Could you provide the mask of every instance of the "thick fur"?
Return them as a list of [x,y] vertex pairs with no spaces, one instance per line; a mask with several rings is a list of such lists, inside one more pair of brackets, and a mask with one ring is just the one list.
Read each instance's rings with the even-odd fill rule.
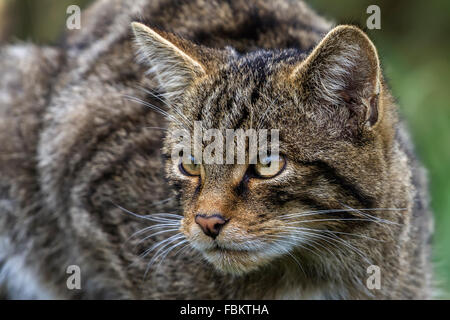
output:
[[[82,30],[69,32],[60,48],[42,48],[27,44],[0,48],[0,293],[7,298],[39,298],[238,299],[242,298],[417,299],[431,296],[430,238],[432,230],[424,172],[415,159],[407,133],[397,119],[396,106],[383,79],[375,47],[363,32],[352,26],[334,28],[299,1],[177,1],[98,1],[84,13]],[[168,132],[181,126],[190,129],[194,120],[201,120],[205,128],[280,128],[281,151],[287,158],[286,169],[274,179],[260,180],[248,175],[248,166],[204,165],[202,177],[185,177],[169,156],[174,142]],[[153,264],[146,274],[147,265],[157,249],[142,258],[138,255],[174,233],[161,233],[140,243],[132,234],[152,223],[126,212],[123,208],[142,215],[163,212],[184,215],[179,231],[189,242],[188,250],[169,254],[161,264]],[[192,218],[199,212],[210,214],[218,212],[230,219],[217,241],[222,246],[234,246],[236,252],[218,251],[208,254],[212,241],[202,235]],[[329,209],[331,214],[295,218],[292,222],[322,231],[326,238],[317,238],[306,232],[274,246],[276,236],[286,236],[287,225],[283,215]],[[66,285],[68,265],[81,267],[82,290],[69,290]],[[381,269],[381,290],[367,290],[367,267],[373,263]],[[130,24],[136,20],[145,21],[150,28],[134,24],[134,36]],[[239,251],[244,244],[260,251]],[[154,109],[166,109],[165,117]],[[137,102],[152,103],[150,109]],[[358,212],[355,208],[375,210]]]

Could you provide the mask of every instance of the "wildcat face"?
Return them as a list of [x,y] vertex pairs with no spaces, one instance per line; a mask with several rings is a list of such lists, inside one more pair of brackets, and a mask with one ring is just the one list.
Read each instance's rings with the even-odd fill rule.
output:
[[[337,27],[328,34],[310,55],[294,49],[275,51],[263,50],[241,55],[231,49],[217,50],[197,46],[173,35],[155,31],[137,23],[132,24],[143,60],[149,64],[171,107],[169,131],[164,144],[167,177],[179,193],[184,215],[180,230],[194,247],[219,270],[236,274],[249,272],[279,259],[320,259],[329,256],[336,234],[364,233],[368,225],[379,219],[353,208],[369,209],[376,207],[382,196],[382,179],[375,178],[385,176],[384,149],[393,139],[393,117],[389,116],[390,97],[382,92],[378,57],[373,44],[359,29],[348,26]],[[185,127],[193,134],[193,121],[201,121],[205,129],[278,129],[280,138],[279,155],[276,173],[266,178],[257,173],[261,164],[197,164],[183,163],[169,156],[177,142],[169,132]],[[333,252],[334,258],[345,252]],[[344,253],[354,255],[357,250]]]

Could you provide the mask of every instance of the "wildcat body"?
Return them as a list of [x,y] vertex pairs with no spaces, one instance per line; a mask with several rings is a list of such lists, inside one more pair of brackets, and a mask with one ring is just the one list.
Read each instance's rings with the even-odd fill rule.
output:
[[[414,159],[406,133],[397,120],[395,106],[381,75],[376,51],[368,38],[355,27],[338,27],[323,38],[332,26],[299,1],[246,1],[154,1],[98,1],[84,15],[82,29],[68,34],[63,47],[43,48],[30,45],[5,46],[1,49],[0,168],[0,286],[3,296],[11,298],[195,298],[199,299],[260,298],[426,298],[430,296],[429,240],[431,224],[422,169]],[[169,155],[174,142],[168,133],[182,125],[188,126],[197,119],[208,128],[279,128],[282,152],[286,158],[286,169],[273,179],[258,179],[247,175],[248,166],[204,165],[202,176],[192,178],[181,174]],[[197,213],[211,215],[219,212],[229,220],[214,242],[203,234],[194,221]],[[165,226],[152,230],[160,233],[138,242],[150,233],[130,238],[132,234],[154,223],[130,213],[149,214]],[[81,269],[81,290],[68,290],[66,269],[73,264]],[[366,285],[369,265],[380,267],[381,289],[369,290]],[[147,269],[149,260],[162,252],[160,242],[180,245],[163,260]],[[167,118],[142,104],[146,102],[169,111]],[[134,24],[134,38],[130,25],[138,16],[155,28]],[[184,214],[184,220],[156,214],[160,212]],[[293,234],[293,226],[309,227]],[[140,63],[136,62],[136,48],[140,53]],[[145,258],[138,256],[150,248]],[[148,75],[148,64],[155,76]]]

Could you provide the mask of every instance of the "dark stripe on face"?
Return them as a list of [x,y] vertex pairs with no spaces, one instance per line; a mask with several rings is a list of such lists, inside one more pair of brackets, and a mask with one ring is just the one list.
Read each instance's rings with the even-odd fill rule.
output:
[[226,92],[226,88],[221,88],[225,85],[223,79],[225,76],[221,74],[214,80],[212,84],[208,85],[208,88],[217,88],[220,89],[220,93],[217,94],[213,91],[207,89],[207,88],[203,88],[203,92],[201,90],[198,97],[204,101],[211,99],[207,104],[199,104],[196,111],[194,118],[197,121],[204,121],[209,119],[211,115],[216,114],[220,109],[220,100],[223,95],[223,92]]
[[356,185],[351,182],[346,178],[339,174],[336,169],[327,163],[319,160],[309,164],[315,166],[320,169],[320,173],[331,183],[340,186],[344,193],[350,196],[356,200],[365,208],[369,208],[374,207],[375,203],[375,199],[372,197],[366,194]]
[[[331,204],[323,201],[317,197],[312,194],[304,194],[300,195],[295,192],[297,191],[288,191],[273,187],[270,190],[270,203],[274,205],[275,209],[278,209],[287,203],[295,201],[300,203],[309,207],[309,209],[303,210],[304,212],[311,211],[316,211],[331,210],[336,209],[341,210],[346,208],[335,207]],[[326,215],[318,215],[317,219],[324,218],[324,219],[337,218],[357,218],[360,216],[351,211],[339,211],[337,212],[327,212]]]
[[283,190],[275,189],[272,190],[273,194],[272,203],[277,206],[280,207],[284,205],[289,202],[300,202],[305,205],[311,208],[311,210],[323,210],[330,209],[326,205],[322,203],[316,198],[312,196],[304,194],[305,195],[300,195],[296,193]]
[[[297,195],[292,192],[277,192],[275,188],[272,192],[276,196],[272,196],[270,200],[272,205],[274,206],[272,210],[278,214],[275,214],[276,218],[280,218],[284,222],[292,222],[297,221],[301,227],[314,227],[314,223],[317,224],[326,225],[330,228],[341,230],[347,230],[348,233],[355,228],[364,226],[372,222],[368,220],[360,220],[361,216],[354,212],[350,211],[342,211],[346,208],[336,208],[331,204],[320,200],[312,195]],[[282,207],[285,204],[294,201],[308,207],[301,210],[283,212]],[[283,216],[288,215],[287,220],[283,220]],[[309,221],[302,225],[301,226],[301,221]],[[269,218],[274,218],[273,214],[271,214]],[[335,208],[339,211],[332,212]],[[307,216],[302,217],[302,214],[306,214]]]
[[260,97],[260,89],[261,85],[259,86],[255,86],[257,87],[253,88],[250,99],[250,102],[253,106]]

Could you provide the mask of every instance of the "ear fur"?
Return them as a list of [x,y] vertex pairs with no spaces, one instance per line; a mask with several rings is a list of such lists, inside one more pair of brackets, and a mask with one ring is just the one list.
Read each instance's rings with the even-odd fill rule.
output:
[[172,34],[161,31],[157,31],[137,22],[131,24],[138,48],[139,59],[150,66],[148,73],[153,74],[158,82],[161,89],[165,92],[166,96],[171,97],[179,95],[185,90],[197,79],[201,78],[207,74],[206,66],[201,61],[207,53],[207,49],[196,45],[187,40],[178,37]]
[[371,127],[375,126],[380,118],[379,101],[381,86],[381,74],[377,50],[366,34],[354,26],[342,25],[331,30],[304,61],[294,68],[290,76],[293,81],[300,84],[303,94],[312,102],[318,102],[329,105],[345,105],[351,109],[349,113],[354,113],[362,119],[358,119],[358,123],[364,123]]

